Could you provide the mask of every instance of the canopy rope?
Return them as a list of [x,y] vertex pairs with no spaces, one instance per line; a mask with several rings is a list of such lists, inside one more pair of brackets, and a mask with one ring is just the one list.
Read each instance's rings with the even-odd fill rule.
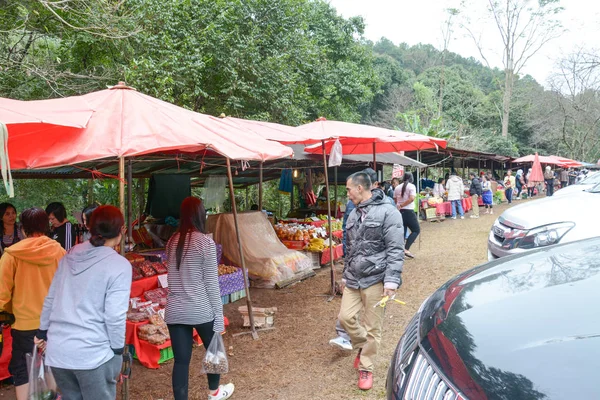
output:
[[10,198],[14,198],[14,186],[11,172],[10,168],[10,164],[8,150],[8,129],[4,123],[0,122],[0,134],[3,145],[0,151],[0,164],[2,177],[5,189]]

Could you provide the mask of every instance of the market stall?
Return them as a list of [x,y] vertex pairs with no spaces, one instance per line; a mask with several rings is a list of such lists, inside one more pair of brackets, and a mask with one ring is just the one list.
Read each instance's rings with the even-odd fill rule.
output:
[[[132,355],[139,360],[141,364],[148,368],[157,368],[160,364],[173,358],[169,333],[164,322],[164,308],[167,302],[168,290],[166,286],[167,280],[167,273],[164,250],[154,250],[149,252],[137,253],[128,253],[127,257],[132,265],[132,274],[133,278],[130,296],[130,308],[127,314],[126,331],[126,344],[130,346]],[[246,297],[242,270],[236,267],[220,264],[218,280],[222,303],[225,304]],[[201,344],[199,336],[194,331],[194,339],[196,343]],[[228,327],[228,321],[225,317],[225,326]]]

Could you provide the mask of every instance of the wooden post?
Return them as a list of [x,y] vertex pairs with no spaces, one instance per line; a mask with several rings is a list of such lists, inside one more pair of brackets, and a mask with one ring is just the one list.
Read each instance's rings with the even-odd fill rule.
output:
[[[252,334],[253,339],[258,339],[258,334],[254,322],[254,317],[252,307],[251,297],[247,275],[247,271],[244,256],[241,236],[239,226],[237,210],[235,202],[233,182],[230,159],[226,158],[230,194],[232,201],[232,210],[236,232],[240,257],[240,261],[243,273],[244,281],[244,285],[246,293],[246,299]],[[261,163],[261,171],[262,169],[262,161]]]
[[376,173],[377,171],[376,154],[376,142],[373,142],[373,169]]
[[245,209],[246,211],[250,209],[249,204],[248,206],[249,200],[249,188],[250,187],[246,186],[245,191]]
[[88,179],[88,188],[87,201],[87,205],[91,205],[94,204],[94,180],[92,179]]
[[[125,158],[120,156],[119,161],[119,196],[120,210],[123,215],[125,215]],[[123,379],[122,394],[122,400],[129,400],[129,379]],[[121,256],[125,254],[125,239],[122,235],[120,247]],[[128,346],[125,346],[124,350],[123,355],[124,360],[128,360],[130,356],[128,350]],[[122,367],[122,372],[127,371],[130,367],[129,363],[125,361]]]
[[[119,157],[119,198],[120,210],[123,215],[127,214],[126,213],[125,206],[125,161],[124,157]],[[125,254],[125,239],[123,235],[122,237],[120,247],[121,256]]]
[[328,175],[327,158],[325,146],[325,142],[323,139],[322,143],[322,147],[326,188],[327,196],[328,225],[329,240],[330,242],[329,250],[330,254],[331,282],[331,294],[333,297],[336,293],[335,288],[335,277],[334,258],[334,254],[332,244],[333,240],[332,233],[331,208],[330,197],[330,191]]
[[259,211],[261,211],[262,213],[263,207],[263,163],[261,160],[259,167],[259,197],[258,201]]
[[138,228],[139,230],[142,226],[142,215],[144,214],[145,210],[144,211],[145,205],[145,178],[139,178],[139,192],[138,196],[139,200],[139,207],[138,224]]
[[131,158],[128,162],[127,175],[127,215],[126,219],[127,227],[127,241],[131,244],[133,243],[132,238],[132,227],[133,205],[133,196],[132,189],[133,191],[132,162]]

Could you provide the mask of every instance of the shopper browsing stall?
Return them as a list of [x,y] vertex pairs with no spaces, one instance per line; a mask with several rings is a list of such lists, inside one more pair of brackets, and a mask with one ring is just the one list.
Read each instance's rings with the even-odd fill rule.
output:
[[18,242],[23,238],[19,227],[16,221],[17,217],[16,207],[9,203],[0,203],[0,214],[1,218],[0,222],[2,229],[2,233],[0,245],[0,254],[2,254],[6,248]]
[[93,211],[89,224],[92,236],[90,240],[74,247],[61,261],[45,301],[36,342],[42,348],[46,349],[46,364],[51,367],[59,389],[65,399],[115,399],[117,378],[120,373],[125,342],[125,325],[131,287],[132,274],[131,263],[113,249],[121,242],[125,218],[115,206],[102,206]]
[[484,206],[486,210],[485,214],[493,214],[493,198],[492,185],[490,180],[488,176],[482,175],[482,198]]
[[76,236],[75,227],[68,221],[66,209],[62,203],[58,202],[52,202],[46,208],[46,213],[48,217],[50,225],[50,237],[59,242],[64,249],[68,251],[76,244]]
[[451,211],[452,219],[456,219],[456,215],[457,209],[461,219],[464,219],[464,211],[462,203],[462,200],[464,192],[464,185],[462,179],[453,172],[451,176],[447,179],[447,183],[448,201],[451,202]]
[[469,189],[472,200],[472,204],[473,210],[471,218],[479,218],[479,205],[478,203],[479,199],[482,195],[482,185],[479,179],[475,173],[471,172],[469,175],[471,180],[470,189]]
[[4,254],[0,260],[0,311],[6,311],[15,315],[15,321],[12,331],[12,357],[9,366],[9,370],[13,377],[16,390],[17,400],[24,400],[28,398],[28,373],[25,355],[31,352],[34,347],[34,337],[40,325],[40,318],[45,297],[50,287],[59,263],[65,252],[58,243],[46,236],[48,216],[41,208],[31,208],[23,211],[21,215],[22,231],[24,239],[6,249]]
[[[174,356],[174,363],[172,377],[173,391],[175,400],[188,400],[189,367],[192,351],[193,329],[197,331],[206,349],[215,335],[220,335],[224,328],[223,306],[221,302],[218,279],[218,266],[215,242],[205,234],[206,213],[200,198],[188,197],[182,202],[180,214],[180,223],[178,231],[167,243],[168,281],[169,292],[165,314],[165,321],[168,325]],[[207,374],[209,393],[209,400],[229,399],[234,391],[234,384],[220,385],[220,374]]]
[[93,212],[99,206],[95,205],[90,205],[83,209],[82,214],[81,216],[83,225],[87,231],[82,235],[83,242],[84,241],[88,241],[91,237],[90,229],[89,227],[89,223],[91,216]]

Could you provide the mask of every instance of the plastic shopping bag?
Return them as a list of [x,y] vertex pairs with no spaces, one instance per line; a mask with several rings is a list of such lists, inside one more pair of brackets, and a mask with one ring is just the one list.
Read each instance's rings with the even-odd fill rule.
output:
[[331,149],[330,154],[328,166],[330,167],[339,166],[341,165],[343,156],[342,150],[342,146],[339,140],[340,139],[336,139]]
[[228,372],[228,361],[223,340],[219,333],[215,333],[210,343],[203,361],[202,373],[219,374],[224,374]]
[[50,368],[44,364],[44,357],[35,345],[32,354],[27,354],[26,358],[29,374],[29,387],[28,400],[54,400],[58,398],[57,391],[57,386]]

